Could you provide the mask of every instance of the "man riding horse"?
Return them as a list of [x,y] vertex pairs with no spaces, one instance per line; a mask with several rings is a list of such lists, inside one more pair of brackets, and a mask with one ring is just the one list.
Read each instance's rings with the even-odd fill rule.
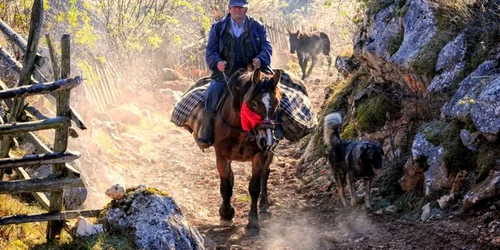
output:
[[[247,15],[248,5],[248,0],[230,0],[228,7],[228,14],[224,17],[212,25],[210,32],[206,50],[206,60],[208,67],[212,70],[211,81],[209,86],[205,93],[204,125],[205,129],[203,134],[197,141],[200,147],[207,148],[211,146],[214,142],[214,127],[215,113],[222,94],[230,77],[239,69],[246,68],[250,66],[254,69],[260,69],[265,72],[272,72],[270,66],[271,62],[272,50],[271,44],[268,38],[265,26],[257,20]],[[281,118],[280,112],[276,112],[275,120],[276,124],[274,135],[277,140],[283,139],[283,132],[281,126]]]

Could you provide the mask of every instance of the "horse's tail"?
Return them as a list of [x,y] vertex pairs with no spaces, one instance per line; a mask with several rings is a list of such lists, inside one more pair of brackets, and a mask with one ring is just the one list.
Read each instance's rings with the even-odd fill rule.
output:
[[329,72],[331,67],[332,61],[332,59],[330,55],[330,40],[327,34],[323,32],[320,32],[320,37],[323,42],[323,53],[326,57],[328,62],[328,70]]
[[331,146],[335,143],[341,140],[339,133],[339,129],[342,124],[342,118],[340,113],[335,112],[335,113],[328,114],[324,119],[323,135],[324,143],[329,146]]
[[323,53],[325,56],[329,56],[330,50],[330,40],[327,34],[323,32],[320,32],[320,37],[323,42]]

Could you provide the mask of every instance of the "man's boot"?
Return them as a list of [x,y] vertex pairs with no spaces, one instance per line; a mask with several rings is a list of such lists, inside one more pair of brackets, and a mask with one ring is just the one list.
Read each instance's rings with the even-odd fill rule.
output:
[[202,149],[210,147],[214,142],[214,138],[213,130],[214,126],[215,114],[214,112],[208,110],[204,110],[203,119],[204,132],[202,136],[197,139],[198,144]]
[[275,127],[274,136],[276,140],[280,140],[284,139],[283,129],[282,124],[281,110],[278,109],[275,114]]

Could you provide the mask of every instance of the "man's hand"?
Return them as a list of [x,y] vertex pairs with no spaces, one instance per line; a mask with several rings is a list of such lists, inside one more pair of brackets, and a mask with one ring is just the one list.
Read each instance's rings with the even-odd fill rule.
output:
[[253,68],[255,69],[259,69],[261,66],[261,62],[259,58],[254,58],[252,61]]
[[225,70],[225,69],[227,62],[225,61],[219,61],[217,64],[217,69],[222,72],[226,71]]

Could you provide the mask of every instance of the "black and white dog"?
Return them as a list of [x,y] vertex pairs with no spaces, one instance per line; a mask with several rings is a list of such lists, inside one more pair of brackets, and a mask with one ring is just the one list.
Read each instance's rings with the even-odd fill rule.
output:
[[331,113],[326,116],[324,120],[324,132],[323,130],[324,141],[330,148],[328,154],[328,161],[331,167],[333,175],[337,184],[339,195],[344,207],[348,207],[344,193],[344,186],[347,184],[350,190],[351,198],[351,206],[356,206],[355,181],[363,177],[367,194],[365,198],[367,208],[371,208],[371,184],[373,176],[379,173],[382,167],[382,159],[383,151],[379,143],[368,142],[364,141],[349,141],[341,139],[338,131],[343,122],[340,113]]

